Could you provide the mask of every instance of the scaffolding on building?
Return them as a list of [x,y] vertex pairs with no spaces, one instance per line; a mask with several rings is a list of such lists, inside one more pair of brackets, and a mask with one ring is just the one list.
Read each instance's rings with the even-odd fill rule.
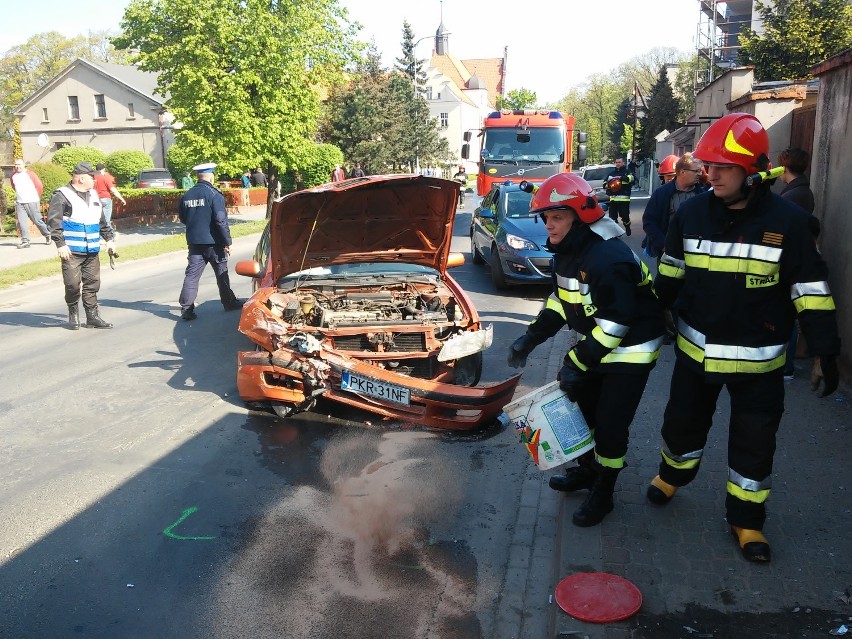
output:
[[753,0],[699,0],[700,9],[696,40],[698,59],[698,66],[694,80],[694,88],[696,93],[719,76],[725,70],[739,65],[738,56],[741,46],[739,38],[744,25],[757,30],[754,19],[755,14]]

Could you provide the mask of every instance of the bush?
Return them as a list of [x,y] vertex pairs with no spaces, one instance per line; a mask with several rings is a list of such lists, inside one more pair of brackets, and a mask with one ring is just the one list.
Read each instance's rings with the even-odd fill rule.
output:
[[108,155],[104,163],[109,173],[113,175],[118,186],[122,186],[133,183],[140,170],[148,168],[154,168],[154,164],[151,158],[147,153],[137,150],[126,150],[122,151],[116,151]]
[[4,184],[3,189],[5,196],[6,210],[1,212],[3,214],[10,213],[15,211],[16,195],[14,189],[9,184]]
[[27,167],[38,175],[43,184],[44,188],[41,198],[41,203],[49,202],[52,194],[56,189],[69,183],[71,179],[70,172],[65,170],[63,167],[52,163],[35,163]]
[[343,152],[333,144],[311,144],[305,148],[297,165],[290,170],[282,173],[280,177],[283,194],[295,191],[295,171],[301,172],[304,186],[308,188],[329,182],[331,178],[331,173],[337,164],[343,166]]
[[67,146],[61,148],[54,153],[51,159],[51,162],[62,167],[70,174],[74,167],[78,162],[85,161],[91,163],[93,167],[100,163],[105,163],[106,154],[102,151],[94,147],[86,146]]

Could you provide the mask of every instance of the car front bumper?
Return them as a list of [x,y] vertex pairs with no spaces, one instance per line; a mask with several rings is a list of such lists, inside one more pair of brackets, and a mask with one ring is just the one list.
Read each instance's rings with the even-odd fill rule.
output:
[[[305,356],[289,349],[280,349],[272,353],[261,351],[239,352],[238,357],[238,369],[237,380],[240,397],[247,402],[271,401],[288,403],[298,407],[307,405],[317,396],[365,410],[387,418],[419,424],[431,428],[445,430],[472,430],[482,428],[495,421],[505,405],[510,402],[520,378],[516,375],[500,383],[470,387],[402,375],[364,362],[344,357],[332,352],[324,351],[308,359],[321,361],[308,361]],[[344,371],[407,390],[410,400],[408,406],[345,390],[341,386]],[[322,380],[318,380],[317,370],[322,370]]]

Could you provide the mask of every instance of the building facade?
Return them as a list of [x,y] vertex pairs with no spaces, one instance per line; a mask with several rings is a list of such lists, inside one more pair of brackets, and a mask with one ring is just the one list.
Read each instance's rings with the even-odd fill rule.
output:
[[165,166],[165,153],[174,140],[174,129],[164,106],[165,98],[156,93],[157,74],[141,71],[134,66],[95,62],[78,58],[18,106],[13,113],[19,118],[21,143],[25,159],[29,162],[48,162],[55,151],[65,146],[93,146],[107,153],[119,150],[142,150],[150,155],[156,167]]

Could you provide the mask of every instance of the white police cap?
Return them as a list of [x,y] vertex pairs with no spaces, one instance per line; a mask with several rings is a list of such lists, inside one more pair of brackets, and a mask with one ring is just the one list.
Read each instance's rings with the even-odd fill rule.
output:
[[217,165],[216,163],[204,163],[195,166],[191,169],[197,173],[213,173],[213,171]]

